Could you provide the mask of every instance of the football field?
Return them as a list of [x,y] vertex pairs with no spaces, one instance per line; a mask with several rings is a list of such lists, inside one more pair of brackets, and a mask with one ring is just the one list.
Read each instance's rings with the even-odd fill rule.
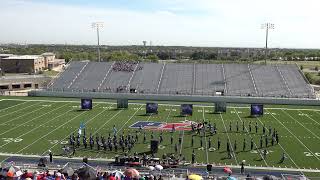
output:
[[[191,156],[193,149],[196,155],[195,159],[196,163],[223,165],[235,165],[240,164],[242,160],[246,160],[246,165],[261,167],[275,167],[301,169],[311,169],[316,170],[320,168],[320,110],[314,107],[276,106],[266,106],[264,110],[264,117],[250,118],[250,106],[227,107],[227,114],[212,114],[214,107],[207,105],[193,105],[193,116],[185,117],[180,116],[180,104],[159,104],[159,111],[158,115],[149,116],[145,115],[145,104],[136,103],[130,104],[128,109],[116,109],[116,103],[101,100],[93,102],[93,109],[89,111],[79,111],[80,100],[74,99],[47,98],[43,99],[21,98],[8,99],[4,96],[0,101],[0,156],[7,156],[11,154],[30,155],[46,155],[50,149],[56,155],[62,154],[62,147],[69,144],[69,137],[72,133],[77,134],[80,124],[84,124],[87,136],[91,133],[95,136],[97,135],[106,137],[113,132],[113,125],[117,130],[117,134],[136,135],[137,130],[139,139],[129,154],[148,152],[150,148],[151,133],[156,139],[163,133],[163,141],[159,146],[159,150],[156,156],[160,157],[164,154],[181,154],[187,161],[191,162]],[[217,134],[206,133],[203,137],[188,130],[171,132],[165,129],[160,130],[134,129],[130,127],[136,123],[149,125],[157,122],[161,126],[179,122],[184,123],[190,121],[200,123],[204,121],[217,126]],[[102,149],[98,150],[96,145],[92,150],[81,145],[77,150],[75,156],[82,157],[112,159],[117,155],[125,154],[121,149],[111,151]],[[272,145],[270,139],[267,148],[262,130],[263,124],[266,128],[266,134],[269,134],[269,128],[274,129],[279,133],[279,143]],[[231,143],[232,158],[228,158],[226,149],[227,143]],[[287,157],[283,163],[279,162],[283,152]],[[217,143],[219,137],[222,146],[218,150]],[[146,133],[147,141],[143,142],[143,133]],[[262,150],[267,150],[267,155],[264,159]],[[261,136],[263,140],[263,145],[260,149],[260,140]],[[253,142],[253,150],[250,146],[251,138]],[[191,143],[192,135],[194,139],[193,147]],[[171,136],[173,136],[174,141],[171,145]],[[177,143],[180,136],[181,144]],[[246,147],[242,148],[245,140]],[[258,131],[254,128],[258,124]],[[251,121],[251,133],[249,125]],[[238,124],[238,131],[235,125]],[[178,148],[176,153],[176,145]]]

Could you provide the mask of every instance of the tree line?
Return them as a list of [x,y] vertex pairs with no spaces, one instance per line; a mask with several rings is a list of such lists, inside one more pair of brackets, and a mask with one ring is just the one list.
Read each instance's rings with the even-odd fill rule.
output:
[[[138,60],[143,61],[157,62],[159,60],[177,60],[179,63],[181,60],[214,61],[250,61],[265,60],[265,50],[262,48],[227,48],[205,47],[200,47],[156,46],[149,47],[141,46],[101,46],[100,50],[101,52],[101,59],[104,61]],[[96,46],[80,45],[28,45],[24,46],[20,45],[8,45],[0,47],[6,51],[0,53],[8,53],[20,55],[35,54],[41,54],[47,52],[51,52],[55,53],[57,58],[66,59],[67,62],[71,60],[88,60],[95,61],[98,59]],[[320,60],[320,50],[312,49],[270,49],[267,54],[267,58],[273,60]]]

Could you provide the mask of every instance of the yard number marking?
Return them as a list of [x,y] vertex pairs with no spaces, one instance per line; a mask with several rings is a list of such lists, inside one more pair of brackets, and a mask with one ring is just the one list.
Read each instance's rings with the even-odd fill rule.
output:
[[104,109],[112,109],[112,107],[101,107]]
[[51,105],[45,105],[47,104],[43,105],[40,106],[44,107],[51,107]]
[[[49,144],[58,144],[60,141],[58,140],[47,140],[51,143]],[[60,142],[61,145],[65,145],[69,143],[68,141],[61,141],[61,143]]]
[[[309,157],[313,157],[313,154],[310,152],[304,152],[305,156]],[[318,152],[314,153],[316,156],[320,157],[320,153]]]
[[241,111],[231,111],[231,114],[237,114],[235,113],[241,114],[243,112]]
[[[252,151],[249,152],[251,153],[256,154],[260,153],[256,150],[252,150]],[[267,150],[267,154],[274,152],[275,151],[269,150]]]
[[304,113],[300,113],[297,115],[302,116],[311,116],[309,115]]
[[268,112],[263,113],[265,114],[272,115],[279,115],[277,113],[273,113],[272,111],[272,113]]
[[[165,146],[161,145],[159,145],[158,148],[159,149],[163,150],[163,149],[167,148]],[[151,148],[150,143],[148,146],[147,144],[147,149],[150,149]]]
[[4,142],[8,142],[8,143],[12,142],[17,143],[21,142],[23,139],[19,138],[2,138]]

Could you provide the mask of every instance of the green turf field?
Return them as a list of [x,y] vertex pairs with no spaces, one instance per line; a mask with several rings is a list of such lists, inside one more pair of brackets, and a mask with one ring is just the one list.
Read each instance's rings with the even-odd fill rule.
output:
[[[73,132],[77,132],[81,122],[85,124],[87,135],[91,133],[106,136],[111,132],[114,124],[120,133],[135,135],[135,130],[128,127],[138,121],[163,122],[169,123],[187,120],[198,122],[206,121],[217,124],[218,135],[207,134],[203,139],[203,147],[200,146],[200,136],[196,135],[193,148],[191,145],[191,139],[192,133],[187,131],[175,131],[174,136],[174,144],[178,142],[178,137],[182,136],[182,144],[179,146],[177,156],[180,152],[190,162],[192,150],[196,152],[196,161],[200,163],[207,163],[235,165],[244,160],[251,166],[316,169],[320,168],[320,109],[308,107],[296,107],[285,106],[285,108],[273,107],[265,109],[265,116],[258,118],[249,118],[250,108],[246,107],[228,107],[227,114],[212,114],[213,107],[199,105],[194,107],[192,117],[180,117],[180,105],[159,105],[159,115],[145,116],[145,104],[130,104],[127,110],[117,110],[115,103],[103,102],[95,103],[92,111],[79,111],[79,101],[75,99],[67,101],[57,98],[36,99],[26,98],[16,99],[3,97],[0,101],[0,156],[8,156],[8,154],[40,155],[46,154],[50,148],[55,154],[61,154],[63,145],[68,143],[68,137]],[[261,148],[255,149],[260,146],[259,140],[262,133],[262,124],[276,128],[280,136],[280,144],[267,147],[268,153],[266,159],[262,159]],[[122,154],[121,150],[111,152],[102,150],[98,151],[96,147],[92,150],[81,148],[75,154],[80,157],[103,158],[113,159],[116,154]],[[156,155],[160,157],[165,153],[175,153],[174,145],[170,143],[171,132],[164,132],[164,142],[160,144],[159,151]],[[149,143],[151,132],[147,130],[147,143],[142,142],[143,137],[141,132],[138,142],[131,152],[145,152],[149,150]],[[233,148],[235,139],[237,143],[237,150],[232,154],[233,158],[227,159],[226,146],[227,142],[231,142]],[[252,133],[242,132],[242,123],[245,122],[245,131],[249,130],[248,123],[252,121]],[[287,154],[287,159],[282,163],[278,163],[283,152]],[[221,149],[217,150],[217,137],[221,138]],[[254,150],[250,150],[250,138],[254,139]],[[244,138],[247,143],[246,150],[242,151]],[[235,122],[239,122],[239,132],[236,132]],[[255,133],[255,122],[259,125],[258,133]],[[155,131],[154,136],[158,139],[160,131]],[[208,139],[211,139],[212,147],[208,147]],[[229,130],[230,121],[232,125],[232,131]],[[264,143],[262,149],[266,149]]]

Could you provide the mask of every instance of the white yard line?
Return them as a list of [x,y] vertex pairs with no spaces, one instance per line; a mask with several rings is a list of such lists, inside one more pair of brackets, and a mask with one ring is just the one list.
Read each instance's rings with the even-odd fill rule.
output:
[[[205,144],[206,148],[205,146],[206,152],[206,160],[207,162],[205,163],[209,164],[209,158],[207,144],[206,133],[206,131],[204,135],[205,139]],[[203,106],[203,121],[205,121],[205,110]]]
[[[296,166],[296,168],[300,169],[300,168],[291,157],[289,154],[283,147],[279,142],[278,144],[280,147],[285,153],[289,158],[294,165]],[[264,125],[260,119],[261,118],[257,117],[258,121],[260,122],[262,126]],[[267,132],[269,132],[268,128],[266,128],[267,130]]]
[[[37,111],[41,110],[45,108],[48,108],[46,107],[42,107],[38,109],[34,109],[34,110],[29,112],[16,117],[12,119],[10,119],[10,120],[0,124],[1,125],[6,125],[8,123],[13,121],[22,117],[33,113]],[[31,120],[28,121],[26,122],[29,122]],[[35,118],[30,119],[32,120],[33,119]]]
[[[125,123],[126,124],[122,124],[124,125],[117,131],[117,133],[121,131],[124,127],[135,115],[142,107],[144,105],[141,105],[134,113]],[[147,121],[149,121],[151,117],[151,115],[149,116]]]
[[296,134],[294,134],[280,121],[273,115],[272,114],[271,112],[270,114],[273,118],[279,122],[279,124],[281,124],[290,134],[296,138],[296,141],[297,139],[300,143],[301,144],[313,155],[316,159],[320,161],[320,160],[307,146],[296,136],[294,135]]
[[40,140],[41,140],[49,135],[53,132],[60,128],[66,124],[70,122],[80,116],[86,112],[85,110],[84,112],[82,112],[76,116],[67,121],[59,126],[53,130],[52,130],[46,134],[42,136],[28,145],[16,152],[16,153],[20,153],[24,150],[28,148],[39,141]]
[[[79,101],[73,100],[54,100],[38,99],[2,99],[5,100],[11,101],[9,100],[15,101],[19,101],[34,102],[62,102],[71,103],[69,102],[73,103],[71,102],[75,103],[79,103],[80,105],[80,99],[79,97]],[[117,103],[108,102],[98,101],[94,103],[105,104],[115,104]]]
[[170,108],[170,110],[166,118],[166,123],[167,123],[169,118],[172,111],[172,108]]
[[[57,116],[54,116],[54,118],[48,121],[47,121],[39,126],[36,127],[30,130],[29,130],[25,133],[15,138],[20,138],[30,133],[39,128],[52,121],[63,115],[64,115],[69,112],[73,110],[71,109]],[[7,143],[0,146],[0,148],[1,148],[10,143],[11,142],[7,142]],[[65,104],[65,105],[55,109],[56,110],[62,108],[68,104]]]
[[315,134],[311,131],[309,131],[311,130],[307,128],[301,123],[294,118],[288,113],[286,111],[282,110],[285,114],[295,121],[303,127],[312,134],[312,135],[320,140],[320,137]]
[[[266,166],[269,166],[266,161],[265,158],[264,159],[261,151],[260,151],[256,143],[254,141],[254,146],[256,147],[257,151],[257,153],[258,151],[261,158],[264,162]],[[240,116],[239,117],[238,111],[234,108],[235,111],[239,119],[242,123],[244,122]],[[246,126],[245,125],[245,129],[250,138],[252,138],[252,137],[249,132]]]
[[224,120],[222,116],[222,114],[220,114],[221,119],[223,123],[225,129],[225,133],[226,132],[230,147],[234,156],[237,166],[239,164],[234,151],[233,148],[233,146],[232,146],[230,138],[228,133],[227,130]]
[[124,110],[121,110],[119,111],[106,121],[105,123],[92,133],[92,135],[96,135],[99,131],[100,130],[108,123],[120,113]]
[[[20,127],[28,123],[33,121],[34,120],[44,116],[56,110],[61,108],[62,107],[58,107],[53,109],[49,111],[48,111],[45,113],[39,116],[34,117],[27,121],[24,121],[24,123],[21,123],[13,128],[10,129],[0,134],[0,136],[4,134]],[[44,108],[47,108],[45,107],[41,107],[43,108],[37,109],[40,110]],[[28,112],[27,114],[29,114]]]
[[[320,123],[315,120],[312,118],[307,114],[306,116],[314,122],[319,125],[320,125]],[[319,114],[319,113],[315,111],[315,113]],[[300,110],[298,111],[301,113],[302,113]]]
[[37,103],[36,103],[32,105],[24,107],[25,108],[18,109],[12,112],[5,114],[1,115],[0,118],[11,114],[16,113],[22,110],[26,109],[30,107],[32,107],[41,103],[41,102]]
[[[14,107],[16,107],[20,105],[22,105],[28,102],[26,100],[25,102],[14,105],[0,110],[0,112],[10,109]],[[3,99],[0,100],[3,101]]]

